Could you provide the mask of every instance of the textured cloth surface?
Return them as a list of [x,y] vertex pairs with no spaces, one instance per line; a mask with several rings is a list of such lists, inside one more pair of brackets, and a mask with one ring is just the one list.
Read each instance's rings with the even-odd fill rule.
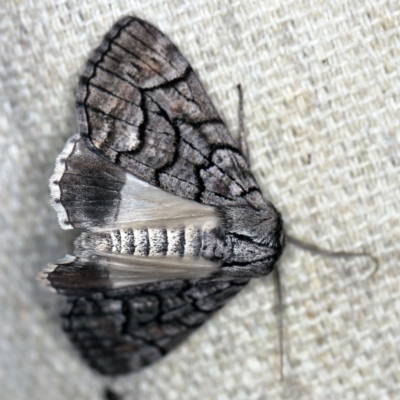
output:
[[[288,0],[250,1],[202,0],[198,1],[132,0],[100,1],[54,0],[31,1],[11,0],[2,5],[0,20],[0,148],[0,225],[2,229],[0,260],[0,386],[2,399],[101,399],[106,383],[129,399],[395,399],[400,389],[400,268],[400,183],[400,9],[397,1]],[[245,111],[253,171],[265,194],[283,214],[287,233],[330,250],[367,251],[379,257],[380,269],[372,278],[365,278],[374,266],[368,258],[334,259],[314,255],[288,245],[279,264],[284,296],[284,382],[280,382],[276,291],[271,277],[255,280],[226,307],[178,349],[157,364],[134,375],[111,380],[94,374],[80,359],[61,329],[58,317],[62,299],[39,286],[34,277],[49,263],[71,252],[74,233],[61,231],[49,202],[48,179],[52,173],[55,159],[67,139],[78,130],[73,99],[79,76],[90,53],[117,19],[130,13],[152,22],[173,40],[198,73],[211,98],[234,135],[237,131],[237,84],[242,83],[245,93]]]

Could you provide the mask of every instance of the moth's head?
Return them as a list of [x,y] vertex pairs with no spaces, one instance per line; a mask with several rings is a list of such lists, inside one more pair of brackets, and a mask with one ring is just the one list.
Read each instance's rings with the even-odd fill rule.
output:
[[220,209],[220,215],[223,222],[223,227],[225,231],[237,235],[248,238],[254,243],[270,247],[282,251],[285,243],[285,237],[283,229],[283,222],[280,214],[271,203],[267,202],[262,208],[257,208],[249,206],[226,207]]

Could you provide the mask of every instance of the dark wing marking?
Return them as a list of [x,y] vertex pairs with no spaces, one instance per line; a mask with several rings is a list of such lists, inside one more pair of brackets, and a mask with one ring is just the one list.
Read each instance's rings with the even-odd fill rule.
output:
[[219,267],[220,263],[208,261],[203,258],[152,256],[152,257],[110,253],[88,250],[76,257],[67,255],[64,259],[48,266],[39,276],[43,283],[59,293],[65,295],[83,295],[87,293],[95,293],[109,290],[135,286],[146,283],[151,283],[164,280],[195,279],[210,277]]
[[231,135],[222,121],[193,70],[185,59],[167,37],[150,24],[134,17],[128,17],[119,21],[112,29],[90,59],[80,82],[77,98],[80,132],[84,136],[88,136],[94,147],[114,163],[120,165],[135,176],[178,196],[210,205],[247,205],[249,200],[253,205],[261,207],[264,203],[257,184]]
[[133,372],[156,361],[179,344],[193,331],[205,322],[214,312],[220,308],[246,284],[248,280],[214,281],[205,280],[195,283],[180,280],[137,286],[133,288],[78,297],[69,297],[68,304],[62,316],[64,329],[83,356],[94,369],[103,374],[115,375]]
[[51,200],[53,206],[57,212],[60,226],[64,229],[100,227],[106,228],[116,220],[121,200],[121,193],[126,181],[126,174],[123,170],[100,155],[86,144],[87,139],[75,135],[68,140],[56,161],[56,168],[50,180]]
[[50,180],[51,197],[52,205],[56,209],[60,225],[64,229],[81,228],[96,231],[102,231],[143,226],[149,228],[153,226],[162,227],[172,227],[192,222],[199,225],[203,223],[216,224],[217,218],[215,208],[184,199],[153,186],[137,178],[103,156],[90,145],[89,139],[75,134],[66,144],[63,150],[57,158],[55,171]]

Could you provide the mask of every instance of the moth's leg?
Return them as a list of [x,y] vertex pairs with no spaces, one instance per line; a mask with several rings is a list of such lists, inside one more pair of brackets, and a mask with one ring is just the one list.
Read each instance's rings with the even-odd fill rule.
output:
[[278,300],[278,324],[279,344],[280,372],[280,378],[282,382],[284,378],[283,372],[284,362],[283,358],[284,356],[284,342],[283,323],[284,325],[283,300],[282,289],[280,276],[279,265],[276,265],[274,269],[274,277]]
[[[309,243],[303,242],[287,234],[285,234],[287,242],[297,247],[310,252],[331,258],[344,258],[363,257],[367,257],[371,259],[375,265],[374,268],[368,277],[370,277],[376,273],[379,268],[379,260],[374,256],[365,252],[347,252],[339,251],[335,252],[326,250]],[[276,265],[274,269],[274,277],[278,300],[278,310],[279,318],[278,322],[279,344],[280,372],[280,377],[283,382],[284,376],[284,334],[283,330],[284,318],[284,312],[282,288],[279,269],[279,265]]]
[[377,258],[369,253],[365,252],[353,252],[335,251],[331,251],[324,249],[318,247],[312,244],[304,242],[287,234],[285,234],[287,242],[295,246],[304,250],[309,251],[312,253],[319,254],[326,257],[333,258],[346,258],[363,257],[367,257],[371,259],[375,265],[374,269],[371,272],[368,277],[370,277],[376,273],[379,268],[379,262]]
[[[283,381],[283,357],[284,353],[283,334],[283,304],[282,289],[279,270],[278,271],[279,266],[275,266],[274,271],[274,278],[277,290],[278,300],[278,306],[279,320],[278,322],[279,340],[280,372],[280,377]],[[244,125],[243,93],[240,83],[237,87],[238,88],[239,98],[238,120],[239,124],[239,148],[243,156],[247,161],[250,164],[249,154]]]
[[247,161],[250,164],[249,154],[246,137],[244,126],[244,120],[243,99],[243,94],[242,89],[240,84],[236,87],[238,88],[239,96],[238,123],[239,121],[239,148],[243,156]]

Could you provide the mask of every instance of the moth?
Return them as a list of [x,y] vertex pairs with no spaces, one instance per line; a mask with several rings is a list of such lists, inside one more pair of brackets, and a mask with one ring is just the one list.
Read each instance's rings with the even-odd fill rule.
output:
[[116,23],[90,58],[79,83],[76,102],[80,132],[70,138],[56,161],[55,171],[50,180],[51,199],[62,229],[84,229],[75,242],[74,256],[69,255],[45,269],[41,277],[54,291],[67,297],[67,305],[62,314],[63,328],[89,365],[102,374],[116,375],[135,371],[160,359],[208,319],[253,278],[269,274],[284,249],[284,235],[281,216],[271,203],[265,200],[251,172],[244,145],[236,142],[221,119],[191,66],[166,36],[149,23],[134,17],[125,17]]

